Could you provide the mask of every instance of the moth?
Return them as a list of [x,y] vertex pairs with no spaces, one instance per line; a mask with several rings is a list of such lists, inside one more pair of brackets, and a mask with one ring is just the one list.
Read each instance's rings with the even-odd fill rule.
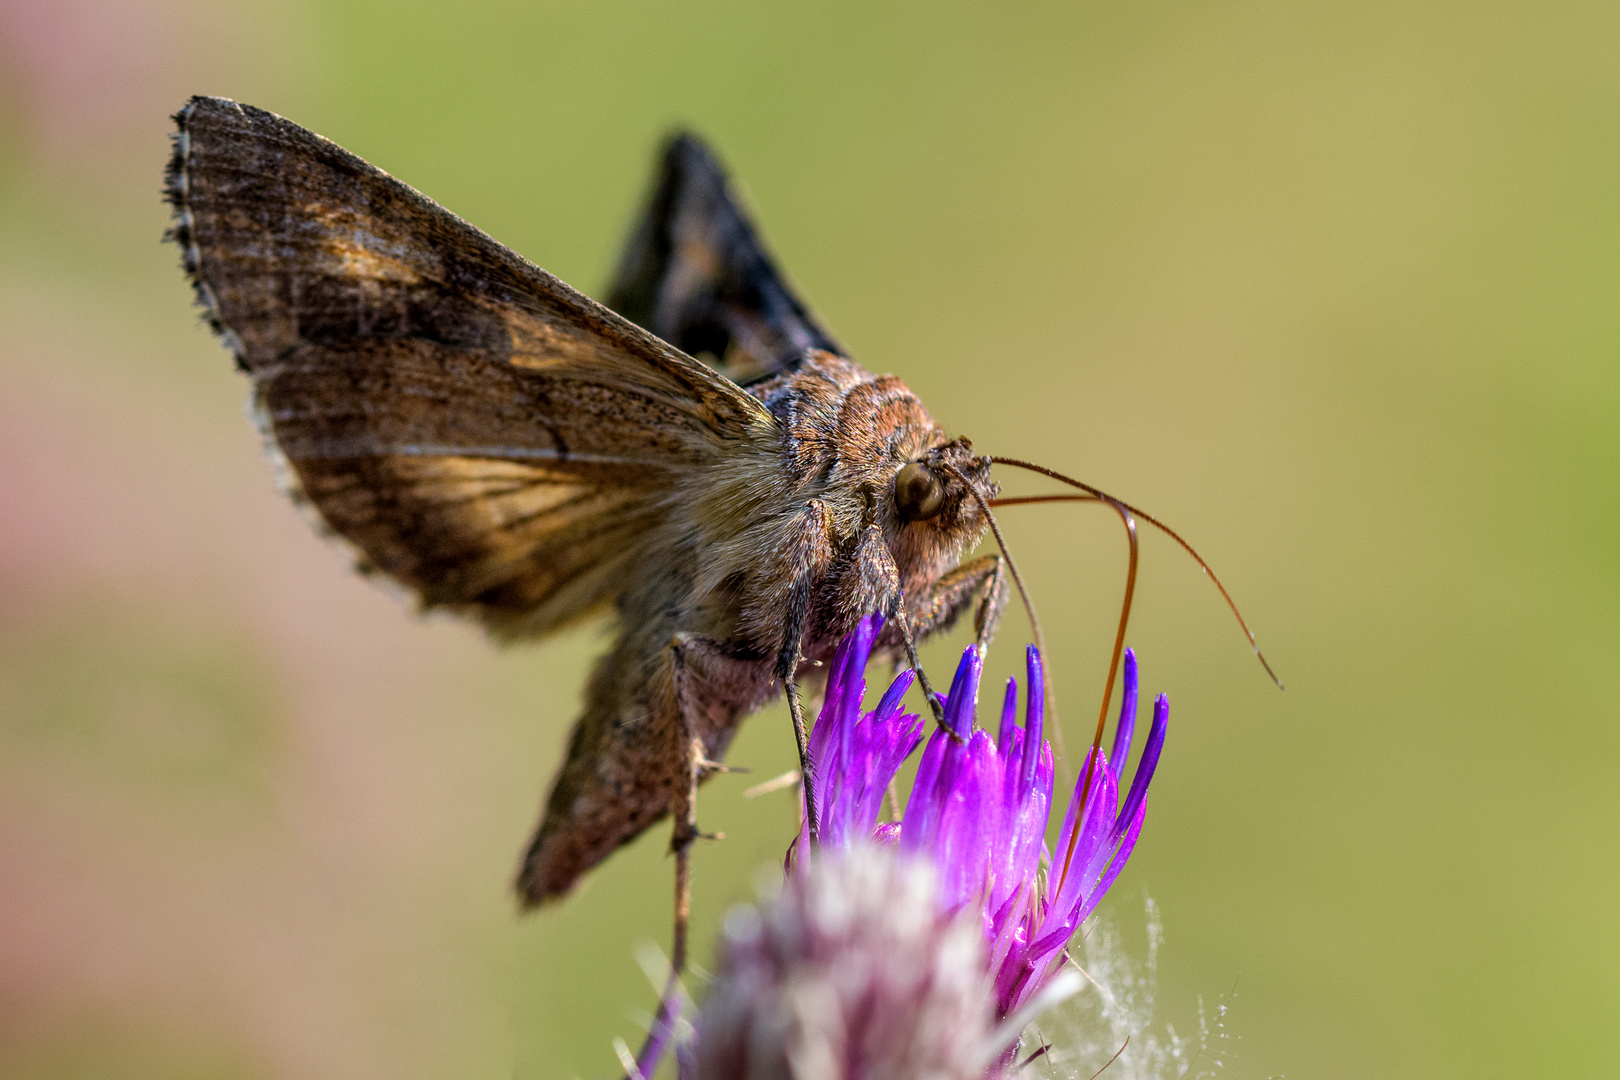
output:
[[502,640],[544,636],[605,609],[614,612],[617,638],[588,681],[585,704],[516,881],[521,898],[532,905],[566,894],[586,871],[679,805],[686,771],[711,772],[743,718],[787,687],[799,722],[798,683],[866,613],[891,613],[888,648],[947,627],[976,603],[978,632],[989,635],[1007,597],[1000,556],[961,561],[985,534],[990,461],[944,431],[899,378],[873,375],[850,358],[787,286],[707,148],[688,135],[670,141],[604,307],[363,160],[279,116],[225,99],[196,97],[178,113],[167,186],[182,263],[208,319],[252,382],[252,411],[295,499],[356,552],[358,566],[407,587],[423,605],[476,619]]
[[[422,605],[475,619],[501,640],[542,637],[600,612],[612,612],[617,635],[588,680],[584,706],[516,881],[521,901],[532,906],[567,894],[584,873],[673,811],[680,911],[686,850],[696,833],[693,790],[717,767],[742,719],[785,689],[805,765],[800,684],[865,614],[890,615],[880,646],[916,664],[915,641],[947,628],[971,609],[981,641],[993,634],[1017,572],[1001,553],[965,559],[993,524],[992,460],[943,429],[899,378],[866,371],[819,324],[781,275],[711,153],[690,135],[670,139],[604,307],[362,159],[276,115],[222,98],[195,97],[178,113],[167,183],[175,241],[206,317],[252,382],[252,412],[294,498],[354,551],[359,568],[402,584]],[[1085,492],[1056,498],[1105,498],[1127,518],[1132,509],[1064,476],[1038,469]]]

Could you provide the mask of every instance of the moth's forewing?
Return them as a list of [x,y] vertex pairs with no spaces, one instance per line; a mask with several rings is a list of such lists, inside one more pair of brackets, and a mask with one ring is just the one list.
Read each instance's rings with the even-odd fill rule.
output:
[[770,415],[734,384],[534,266],[422,195],[325,139],[272,114],[223,99],[195,98],[180,114],[169,183],[185,265],[212,320],[253,378],[260,422],[324,522],[356,545],[372,565],[415,590],[426,604],[456,608],[504,630],[545,632],[623,591],[622,568],[633,559],[679,473],[718,461],[731,445],[770,430]]
[[691,355],[712,354],[730,377],[742,383],[794,370],[810,349],[846,355],[787,284],[730,187],[718,162],[701,142],[688,134],[677,134],[666,145],[652,193],[623,256],[607,302],[615,310]]

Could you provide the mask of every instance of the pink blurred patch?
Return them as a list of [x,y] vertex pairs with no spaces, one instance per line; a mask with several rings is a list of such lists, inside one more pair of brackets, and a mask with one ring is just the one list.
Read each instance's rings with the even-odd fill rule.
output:
[[[276,490],[239,403],[248,386],[204,340],[189,345],[216,365],[203,393],[103,359],[111,347],[67,318],[13,323],[0,338],[0,648],[87,601],[165,613],[175,626],[225,626],[252,649],[274,692],[275,747],[253,792],[153,793],[105,780],[105,749],[0,760],[0,1013],[0,1044],[92,1004],[236,1035],[278,1076],[398,1077],[442,1072],[445,1026],[480,1029],[500,1008],[464,994],[467,937],[511,919],[504,880],[525,822],[514,819],[492,831],[483,817],[491,784],[519,779],[530,802],[544,766],[504,767],[496,719],[467,696],[469,670],[496,661],[471,628],[413,618],[399,601],[353,575],[341,554],[317,538]],[[447,878],[462,886],[460,905],[438,908]],[[403,953],[430,959],[400,965]]]
[[171,0],[0,0],[0,79],[21,104],[36,148],[54,158],[80,152],[100,141],[121,136],[150,112],[154,98],[164,92],[165,66],[175,63],[166,44],[182,40],[184,6]]

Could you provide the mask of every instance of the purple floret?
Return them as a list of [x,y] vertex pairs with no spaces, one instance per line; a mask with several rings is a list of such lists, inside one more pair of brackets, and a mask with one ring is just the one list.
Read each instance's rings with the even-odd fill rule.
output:
[[[1122,804],[1120,796],[1121,771],[1132,745],[1138,696],[1137,659],[1126,652],[1121,707],[1111,756],[1091,750],[1070,800],[1054,858],[1044,841],[1053,792],[1053,752],[1043,736],[1045,695],[1042,659],[1033,646],[1027,650],[1024,723],[1017,724],[1017,680],[1008,679],[996,737],[974,726],[983,659],[976,645],[966,648],[945,701],[944,724],[929,736],[901,822],[878,824],[883,797],[904,759],[921,743],[922,720],[900,708],[913,676],[905,671],[893,682],[874,711],[863,712],[864,670],[882,623],[875,615],[861,623],[836,651],[829,676],[825,704],[809,741],[818,790],[821,843],[843,848],[863,839],[898,844],[903,852],[927,856],[935,865],[940,910],[976,910],[982,921],[999,1016],[1005,1017],[1029,1000],[1064,961],[1064,948],[1119,874],[1135,845],[1145,816],[1147,790],[1163,747],[1168,717],[1167,698],[1158,696],[1142,756]],[[1077,810],[1083,803],[1084,815],[1075,838]]]

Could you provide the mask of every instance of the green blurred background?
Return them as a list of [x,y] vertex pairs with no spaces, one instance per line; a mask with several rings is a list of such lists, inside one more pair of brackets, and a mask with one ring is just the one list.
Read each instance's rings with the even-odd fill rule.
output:
[[[1230,1003],[1227,1072],[1251,1077],[1620,1076],[1620,509],[1620,9],[1612,3],[1092,3],[1041,7],[601,4],[0,0],[0,1075],[7,1077],[561,1077],[612,1073],[611,1037],[634,1039],[654,996],[634,957],[638,942],[668,943],[669,869],[662,828],[614,859],[566,906],[518,920],[505,887],[557,756],[599,631],[503,652],[451,621],[423,620],[348,569],[277,495],[241,406],[248,387],[190,307],[158,194],[170,114],[193,92],[231,96],[281,113],[373,160],[570,282],[600,292],[664,131],[688,123],[712,137],[746,188],[777,254],[824,321],[872,368],[901,374],[945,424],[987,451],[1041,460],[1135,499],[1187,533],[1226,577],[1289,687],[1272,689],[1213,591],[1167,541],[1148,535],[1133,633],[1147,689],[1171,693],[1174,725],[1142,844],[1110,903],[1126,925],[1148,891],[1163,911],[1160,1011],[1185,1031],[1203,999]],[[1044,612],[1071,746],[1095,714],[1124,560],[1118,525],[1093,508],[1027,508],[1004,519]],[[701,821],[730,838],[697,854],[696,957],[710,959],[713,926],[792,832],[789,796],[744,802],[736,776],[706,788]],[[792,760],[784,714],[774,709],[749,723],[731,759],[772,776]],[[1028,627],[1012,615],[992,666],[1010,669]],[[927,653],[943,672],[961,637]]]

